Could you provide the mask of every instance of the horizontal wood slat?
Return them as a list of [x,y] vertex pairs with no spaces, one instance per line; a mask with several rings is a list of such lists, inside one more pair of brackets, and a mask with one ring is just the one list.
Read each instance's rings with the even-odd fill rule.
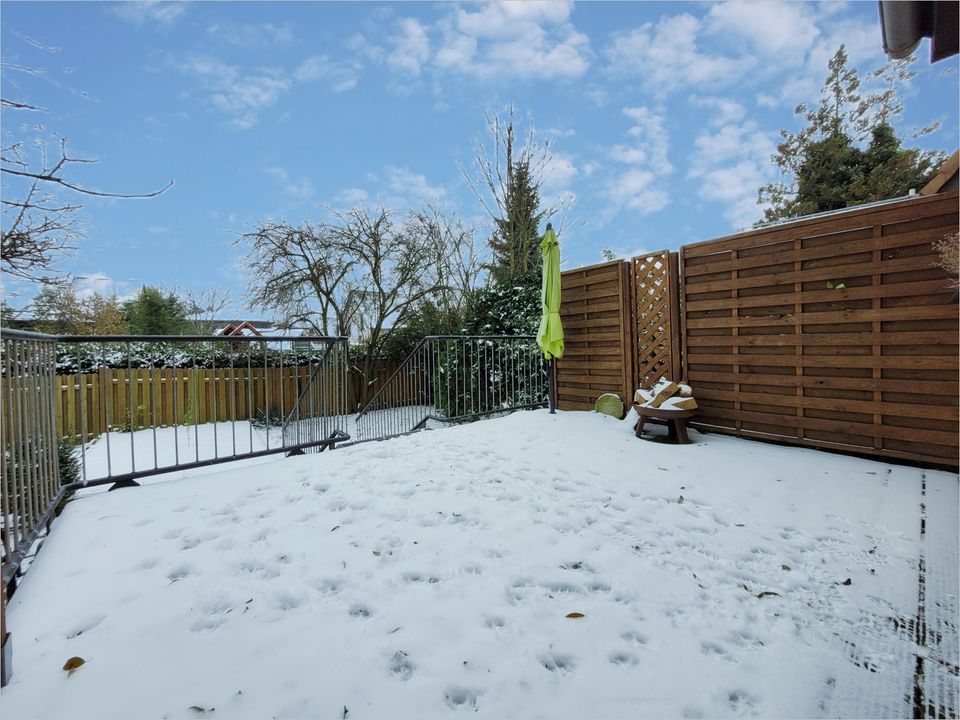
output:
[[557,363],[556,389],[559,409],[571,410],[592,409],[597,398],[604,393],[614,393],[625,399],[632,394],[632,361],[631,354],[629,265],[619,260],[594,266],[566,271],[561,274],[562,300],[560,313],[565,335],[565,354]]
[[[701,256],[727,252],[743,248],[754,248],[773,243],[797,239],[819,238],[856,228],[867,228],[876,225],[892,225],[903,222],[912,222],[942,215],[953,217],[953,225],[956,226],[957,204],[957,191],[936,195],[909,199],[898,202],[858,209],[854,208],[844,213],[798,220],[790,223],[683,246],[684,256],[689,260]],[[722,262],[730,258],[716,258]]]
[[939,269],[931,243],[957,230],[958,195],[956,191],[936,196],[909,199],[766,228],[681,248],[681,318],[684,331],[684,369],[702,411],[693,422],[747,437],[772,437],[804,445],[941,464],[958,465],[959,307],[947,274]]

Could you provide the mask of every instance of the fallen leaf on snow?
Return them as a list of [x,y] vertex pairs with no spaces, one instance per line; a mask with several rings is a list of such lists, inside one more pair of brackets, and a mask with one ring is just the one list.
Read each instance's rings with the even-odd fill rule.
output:
[[62,669],[68,673],[68,677],[86,662],[82,657],[75,656],[68,659],[64,664]]
[[586,616],[582,613],[578,612],[571,612],[566,615],[566,618],[572,619],[576,619],[585,617]]
[[776,592],[772,591],[763,591],[757,595],[758,600],[760,598],[776,596],[780,597],[780,594]]

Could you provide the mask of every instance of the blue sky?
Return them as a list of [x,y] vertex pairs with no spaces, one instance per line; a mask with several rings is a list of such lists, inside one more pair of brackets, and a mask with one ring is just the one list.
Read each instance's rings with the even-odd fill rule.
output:
[[[3,111],[5,142],[32,122],[68,137],[71,155],[99,159],[97,165],[72,168],[68,177],[89,187],[127,193],[151,191],[174,179],[176,184],[159,198],[145,201],[83,200],[84,241],[60,267],[79,276],[81,289],[129,293],[145,283],[180,289],[230,288],[237,312],[244,312],[245,281],[233,239],[263,220],[323,220],[322,204],[342,208],[361,201],[397,209],[434,201],[477,224],[480,244],[490,229],[461,173],[472,166],[473,144],[484,133],[484,114],[511,104],[554,150],[544,191],[569,202],[561,243],[564,268],[599,262],[606,246],[622,257],[725,235],[760,218],[756,189],[775,176],[770,157],[781,129],[797,130],[793,106],[816,98],[830,56],[844,42],[853,64],[865,72],[884,63],[876,3],[575,3],[530,1],[490,4],[418,3],[2,3],[2,60],[44,71],[39,76],[4,70],[2,95],[46,107],[44,115]],[[915,78],[905,90],[902,132],[940,119],[942,129],[911,144],[953,152],[959,139],[957,58],[930,65],[924,40]],[[4,290],[15,307],[33,291],[9,282]]]

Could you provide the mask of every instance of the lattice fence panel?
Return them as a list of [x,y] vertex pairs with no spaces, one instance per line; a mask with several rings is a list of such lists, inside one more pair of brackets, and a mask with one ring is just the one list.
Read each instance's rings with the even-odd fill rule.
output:
[[637,384],[641,387],[648,387],[662,377],[678,381],[679,357],[679,329],[677,306],[676,275],[676,253],[662,251],[633,258],[634,296],[635,312]]

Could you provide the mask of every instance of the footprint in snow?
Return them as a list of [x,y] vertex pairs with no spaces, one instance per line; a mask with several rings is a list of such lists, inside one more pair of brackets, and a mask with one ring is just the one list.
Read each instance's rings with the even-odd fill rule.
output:
[[484,618],[483,623],[485,627],[492,629],[497,629],[505,627],[506,621],[502,617],[496,616],[488,616]]
[[582,594],[583,590],[581,587],[570,583],[562,582],[552,582],[543,584],[542,587],[551,593],[564,594]]
[[235,566],[235,572],[240,572],[251,575],[257,576],[263,579],[272,579],[280,576],[280,571],[275,567],[264,563],[260,561],[250,560],[246,560]]
[[271,535],[276,534],[277,530],[271,527],[267,527],[260,530],[254,534],[251,538],[251,542],[260,542],[264,541]]
[[195,536],[189,536],[184,538],[181,543],[181,550],[189,550],[209,540],[217,537],[216,535],[208,534],[209,535]]
[[574,658],[570,655],[558,653],[547,653],[539,656],[538,659],[542,666],[549,671],[562,674],[571,672],[577,667]]
[[640,658],[636,655],[632,653],[621,651],[617,651],[609,654],[609,660],[611,664],[628,667],[636,667],[640,662]]
[[206,617],[196,620],[191,624],[190,629],[193,632],[202,632],[215,630],[226,622],[226,618],[222,617]]
[[297,595],[286,592],[277,594],[274,600],[274,606],[278,609],[284,611],[289,611],[300,607],[303,603],[303,598]]
[[351,606],[349,612],[350,616],[357,618],[369,618],[373,613],[369,607],[363,604],[358,603]]
[[178,581],[192,574],[193,568],[189,565],[180,565],[171,570],[168,574],[167,577],[170,582]]
[[342,581],[338,579],[326,578],[321,578],[310,582],[311,585],[323,595],[332,595],[337,593],[343,585]]
[[66,634],[66,639],[73,639],[95,628],[107,617],[103,615],[97,615],[74,627],[71,631]]
[[756,714],[755,709],[759,702],[757,698],[740,689],[728,691],[726,700],[731,710],[736,713],[741,714],[747,713]]
[[408,681],[413,675],[415,666],[405,651],[399,650],[392,655],[389,661],[388,666],[389,671],[402,681]]
[[710,642],[701,642],[701,652],[708,657],[715,657],[730,662],[736,662],[736,660],[730,656],[727,650],[722,646],[716,643]]
[[648,641],[648,638],[642,634],[635,631],[626,631],[620,635],[621,639],[635,647],[641,647],[647,645]]
[[457,686],[450,686],[445,693],[445,700],[448,706],[454,709],[465,709],[477,711],[478,707],[478,702],[481,691],[474,689]]

